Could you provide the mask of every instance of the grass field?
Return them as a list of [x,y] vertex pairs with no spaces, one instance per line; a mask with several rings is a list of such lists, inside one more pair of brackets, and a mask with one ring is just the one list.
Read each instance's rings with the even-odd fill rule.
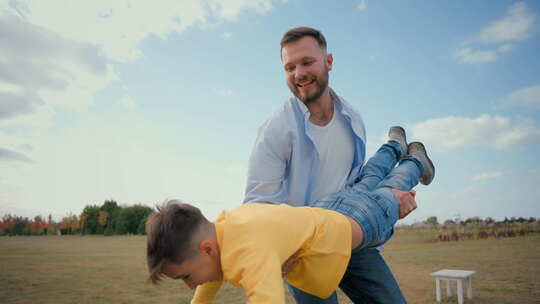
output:
[[[140,236],[119,236],[111,237],[89,236],[40,236],[36,237],[0,237],[0,303],[188,303],[192,293],[182,282],[166,281],[158,288],[146,283],[145,252],[145,238]],[[394,272],[409,303],[435,303],[434,283],[429,273],[444,268],[467,269],[477,270],[477,274],[473,278],[473,299],[464,303],[540,303],[540,235],[536,234],[522,237],[437,243],[427,242],[434,234],[399,230],[382,253]],[[242,291],[229,285],[221,290],[215,303],[241,303],[246,301]],[[455,296],[443,303],[457,303]],[[351,303],[341,295],[343,303]]]

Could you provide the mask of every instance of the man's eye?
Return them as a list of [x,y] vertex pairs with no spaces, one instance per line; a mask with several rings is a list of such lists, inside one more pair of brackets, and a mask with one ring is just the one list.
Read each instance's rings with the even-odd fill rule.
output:
[[308,66],[312,64],[313,64],[314,61],[306,61],[302,64],[305,66]]
[[287,72],[292,72],[294,69],[294,67],[286,67],[285,70]]

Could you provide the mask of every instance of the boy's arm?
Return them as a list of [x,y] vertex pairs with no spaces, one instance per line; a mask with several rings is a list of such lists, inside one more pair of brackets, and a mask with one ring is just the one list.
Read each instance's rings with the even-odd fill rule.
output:
[[264,303],[275,304],[285,304],[285,291],[283,285],[283,281],[281,273],[281,264],[276,254],[272,256],[264,255],[256,256],[252,255],[250,263],[239,269],[238,274],[241,278],[239,281],[240,286],[245,290],[247,295],[249,304],[260,304]]
[[191,302],[191,304],[210,304],[214,298],[223,282],[221,281],[217,282],[208,282],[197,287],[193,298]]

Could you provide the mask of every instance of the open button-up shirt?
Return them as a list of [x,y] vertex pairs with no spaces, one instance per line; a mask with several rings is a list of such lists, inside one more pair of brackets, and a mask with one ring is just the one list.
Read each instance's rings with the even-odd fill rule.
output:
[[[309,126],[310,112],[303,102],[295,97],[291,97],[268,119],[261,125],[249,161],[248,175],[244,203],[256,202],[265,203],[285,203],[297,206],[308,205],[316,199],[312,197],[313,189],[319,173],[320,165],[319,157]],[[364,123],[359,113],[354,110],[350,105],[331,90],[335,109],[333,113],[339,113],[344,117],[352,132],[355,145],[355,150],[353,162],[347,181],[348,185],[352,184],[357,176],[365,160],[365,152],[366,140]]]

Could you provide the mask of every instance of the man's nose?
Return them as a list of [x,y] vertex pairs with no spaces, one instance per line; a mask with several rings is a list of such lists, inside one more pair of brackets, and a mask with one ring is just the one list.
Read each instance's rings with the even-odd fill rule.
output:
[[295,77],[297,80],[301,80],[307,76],[306,70],[303,66],[299,66],[295,68]]

